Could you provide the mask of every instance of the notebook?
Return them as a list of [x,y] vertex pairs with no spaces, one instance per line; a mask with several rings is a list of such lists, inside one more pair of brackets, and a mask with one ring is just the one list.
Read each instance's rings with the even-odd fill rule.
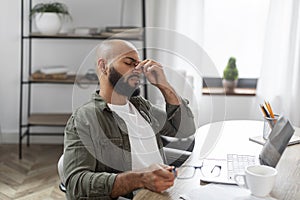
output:
[[236,185],[236,182],[234,180],[234,174],[239,174],[243,173],[246,166],[257,164],[269,165],[270,166],[275,167],[279,161],[280,158],[287,146],[294,133],[294,129],[290,123],[286,118],[282,116],[278,120],[271,132],[268,140],[263,143],[263,147],[259,155],[246,155],[232,154],[228,154],[226,159],[203,159],[203,165],[210,166],[218,166],[218,169],[220,169],[220,173],[215,176],[207,176],[205,173],[201,175],[200,181],[205,183],[206,182],[228,184],[232,184]]
[[[250,137],[249,140],[256,143],[263,145],[267,142],[266,141],[262,136],[256,136],[254,137]],[[300,136],[294,135],[293,135],[290,140],[288,144],[288,146],[298,144],[300,143]]]

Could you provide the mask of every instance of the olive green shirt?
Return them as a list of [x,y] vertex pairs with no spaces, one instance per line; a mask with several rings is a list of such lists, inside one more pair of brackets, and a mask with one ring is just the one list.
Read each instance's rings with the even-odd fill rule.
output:
[[[111,199],[110,196],[117,173],[131,170],[131,152],[129,138],[126,123],[115,112],[111,111],[106,102],[95,92],[90,101],[74,111],[67,124],[65,129],[64,146],[64,155],[63,168],[66,179],[65,183],[67,190],[66,195],[68,199]],[[182,100],[182,105],[174,105],[166,104],[166,112],[154,106],[142,97],[138,96],[130,98],[130,102],[136,107],[139,112],[150,125],[155,133],[158,146],[161,154],[164,161],[166,161],[161,140],[160,135],[175,136],[181,138],[187,137],[195,133],[195,128],[193,116],[186,100]]]

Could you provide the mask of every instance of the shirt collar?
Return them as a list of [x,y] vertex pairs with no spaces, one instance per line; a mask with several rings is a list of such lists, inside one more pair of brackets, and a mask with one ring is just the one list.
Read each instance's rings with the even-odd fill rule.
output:
[[98,90],[92,94],[92,100],[96,102],[94,103],[97,103],[97,108],[98,106],[100,110],[103,111],[105,109],[109,111],[111,111],[104,99],[99,95],[99,90]]
[[[99,95],[99,91],[101,90],[99,90],[95,91],[92,95],[92,100],[96,102],[95,103],[97,102],[97,104],[99,107],[101,111],[106,110],[110,111],[111,113],[111,110],[104,99]],[[134,106],[138,106],[135,104],[139,104],[138,101],[139,98],[136,95],[135,97],[131,97],[129,100],[130,102],[134,104]]]

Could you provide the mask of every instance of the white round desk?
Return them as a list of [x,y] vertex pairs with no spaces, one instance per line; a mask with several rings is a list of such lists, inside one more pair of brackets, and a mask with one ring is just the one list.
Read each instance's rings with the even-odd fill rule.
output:
[[228,153],[248,154],[255,155],[261,150],[262,146],[258,144],[249,141],[249,137],[257,136],[262,135],[263,125],[263,121],[243,120],[234,120],[230,121],[223,121],[207,124],[197,129],[196,136],[196,142],[194,152],[189,162],[195,162],[204,158],[225,158]]
[[[227,153],[232,153],[258,155],[261,150],[262,145],[249,141],[249,137],[262,135],[263,127],[263,121],[243,120],[232,120],[230,121],[224,121],[207,124],[197,129],[195,136],[195,146],[192,154],[185,164],[193,165],[197,165],[201,164],[203,158],[226,158]],[[271,194],[272,197],[268,197],[264,199],[300,199],[300,144],[289,146],[285,151],[276,167],[278,170],[278,175],[275,186]],[[180,179],[176,179],[174,186],[165,192],[160,194],[143,189],[136,195],[134,199],[153,199],[157,200],[164,199],[182,199],[180,195],[187,194],[191,191],[198,188],[205,187],[200,185],[200,173],[197,173],[193,178],[184,180]],[[241,200],[243,199],[248,200],[254,198],[249,194],[244,197],[238,198]],[[300,136],[300,129],[295,127],[295,134]],[[234,188],[239,186],[230,186]],[[288,183],[287,183],[287,177],[289,178]],[[224,186],[224,188],[229,186]]]

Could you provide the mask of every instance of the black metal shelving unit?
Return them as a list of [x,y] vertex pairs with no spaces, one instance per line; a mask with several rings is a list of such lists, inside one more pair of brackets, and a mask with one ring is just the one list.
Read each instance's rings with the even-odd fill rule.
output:
[[[33,84],[39,84],[66,85],[64,84],[73,85],[77,81],[76,77],[70,77],[66,80],[39,80],[31,78],[32,72],[32,41],[35,40],[103,40],[111,38],[99,35],[95,36],[88,35],[82,36],[66,34],[48,35],[43,35],[36,33],[32,33],[32,21],[29,19],[28,26],[28,33],[25,33],[24,19],[25,15],[25,2],[30,10],[32,7],[32,0],[21,0],[21,32],[20,55],[20,90],[19,123],[19,158],[22,159],[22,140],[26,137],[28,147],[30,143],[30,136],[40,135],[45,136],[52,136],[63,135],[63,133],[35,133],[30,130],[31,127],[64,127],[70,115],[71,114],[66,114],[32,113],[31,110],[31,89]],[[146,43],[146,31],[144,29],[142,33],[141,37],[120,37],[117,39],[122,39],[134,41],[142,41],[143,49],[143,58],[147,58]],[[146,9],[145,0],[141,0],[142,23],[140,28],[145,28],[146,26]],[[93,81],[82,80],[80,84],[97,84],[97,82]],[[147,84],[144,84],[144,95],[146,99],[148,96]],[[27,120],[23,120],[24,111],[27,116]],[[25,52],[28,52],[26,63],[25,65]],[[28,103],[23,106],[25,97]],[[28,73],[28,78],[24,78],[25,73]],[[26,72],[24,66],[28,68]],[[28,45],[25,45],[26,41]],[[26,92],[27,96],[24,96]]]

